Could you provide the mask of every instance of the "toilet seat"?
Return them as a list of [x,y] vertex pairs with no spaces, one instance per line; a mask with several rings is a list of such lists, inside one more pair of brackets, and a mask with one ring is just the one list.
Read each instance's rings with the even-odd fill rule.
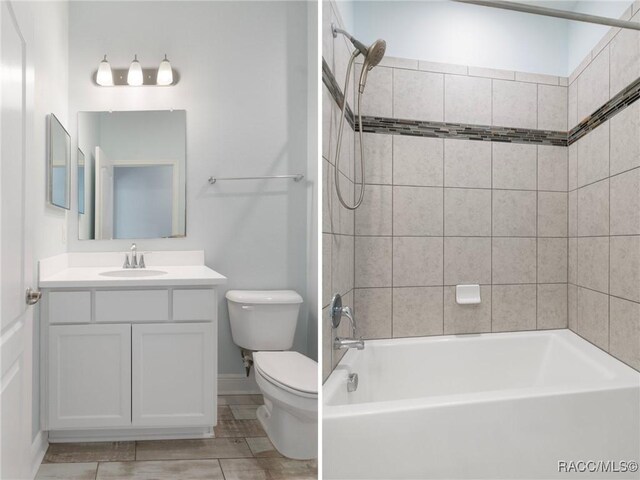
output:
[[255,368],[263,377],[266,380],[280,388],[298,396],[308,398],[317,398],[318,393],[317,378],[317,372],[318,364],[311,359],[297,352],[289,351],[271,351],[267,352],[255,352],[253,356],[254,364]]

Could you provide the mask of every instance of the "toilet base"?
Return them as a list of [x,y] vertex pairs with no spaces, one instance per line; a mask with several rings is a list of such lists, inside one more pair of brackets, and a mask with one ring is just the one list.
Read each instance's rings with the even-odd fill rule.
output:
[[300,460],[317,459],[317,418],[302,419],[276,406],[272,402],[265,398],[265,405],[260,406],[257,410],[257,417],[270,440],[278,451],[285,457]]

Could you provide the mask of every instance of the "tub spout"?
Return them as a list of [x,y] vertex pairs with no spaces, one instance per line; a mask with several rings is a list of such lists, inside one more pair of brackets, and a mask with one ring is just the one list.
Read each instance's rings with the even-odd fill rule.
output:
[[348,349],[355,348],[358,350],[363,350],[365,347],[364,340],[360,338],[361,339],[351,338],[346,338],[336,337],[333,344],[335,350]]

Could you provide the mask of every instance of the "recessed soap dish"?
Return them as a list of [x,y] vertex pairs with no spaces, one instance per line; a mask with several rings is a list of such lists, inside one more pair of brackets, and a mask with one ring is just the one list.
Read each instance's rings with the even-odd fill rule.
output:
[[456,300],[457,304],[465,305],[481,304],[480,290],[480,286],[476,284],[470,285],[456,285]]

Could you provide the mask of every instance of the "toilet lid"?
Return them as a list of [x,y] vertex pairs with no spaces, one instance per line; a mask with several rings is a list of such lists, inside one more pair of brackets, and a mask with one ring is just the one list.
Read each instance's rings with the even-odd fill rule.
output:
[[254,365],[260,372],[274,380],[276,382],[297,391],[312,394],[317,394],[318,390],[317,386],[318,378],[318,364],[311,359],[297,352],[289,351],[278,351],[276,352],[255,352],[253,355]]

